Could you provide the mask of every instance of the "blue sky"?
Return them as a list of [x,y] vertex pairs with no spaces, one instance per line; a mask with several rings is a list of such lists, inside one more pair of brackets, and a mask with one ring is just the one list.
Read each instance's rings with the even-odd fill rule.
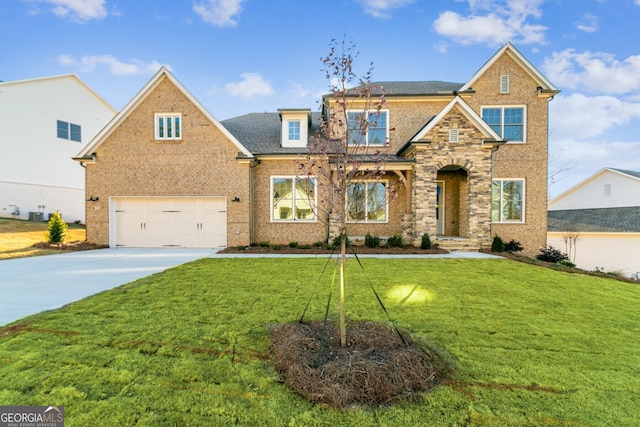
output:
[[562,91],[550,104],[550,172],[554,175],[549,192],[553,197],[606,166],[640,171],[640,0],[326,0],[322,2],[293,0],[0,0],[0,37],[3,41],[0,80],[7,81],[74,73],[119,111],[162,65],[166,65],[183,84],[219,121],[250,112],[273,111],[279,108],[317,108],[320,95],[329,88],[321,69],[321,57],[327,54],[331,39],[352,41],[359,52],[357,71],[362,75],[373,61],[373,80],[440,80],[465,83],[504,43],[510,41]]

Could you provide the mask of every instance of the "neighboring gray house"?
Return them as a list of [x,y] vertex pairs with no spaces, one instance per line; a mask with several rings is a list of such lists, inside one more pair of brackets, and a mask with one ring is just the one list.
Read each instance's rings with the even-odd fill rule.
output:
[[578,267],[587,270],[602,270],[608,272],[616,272],[633,277],[640,277],[640,208],[640,172],[610,168],[605,168],[550,201],[548,216],[548,244],[567,253]]

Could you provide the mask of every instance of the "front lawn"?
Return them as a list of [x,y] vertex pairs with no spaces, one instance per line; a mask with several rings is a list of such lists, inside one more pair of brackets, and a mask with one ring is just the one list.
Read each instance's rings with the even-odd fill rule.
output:
[[373,284],[398,325],[447,351],[457,367],[454,379],[418,399],[387,407],[338,411],[310,403],[289,390],[275,371],[269,352],[268,324],[298,320],[310,296],[309,318],[320,318],[325,310],[329,272],[318,281],[325,259],[243,259],[209,258],[186,264],[53,311],[29,317],[0,329],[0,405],[65,405],[66,426],[201,426],[210,425],[275,426],[445,426],[464,425],[615,426],[637,425],[640,415],[640,286],[633,284],[577,274],[568,274],[503,259],[362,259],[364,274],[353,260],[348,265],[347,309],[352,320],[386,320],[369,286]]

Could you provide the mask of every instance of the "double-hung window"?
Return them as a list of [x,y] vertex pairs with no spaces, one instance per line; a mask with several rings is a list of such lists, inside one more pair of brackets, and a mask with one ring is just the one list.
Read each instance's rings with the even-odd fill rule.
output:
[[520,223],[524,222],[525,192],[524,179],[494,179],[492,183],[492,222],[511,222]]
[[155,140],[179,140],[182,138],[181,129],[181,113],[167,113],[165,114],[155,114]]
[[349,145],[361,145],[380,146],[385,144],[389,136],[388,111],[347,111],[349,138]]
[[387,222],[388,216],[387,182],[381,181],[362,181],[350,183],[347,189],[347,220],[350,222],[362,221],[363,222]]
[[81,142],[81,126],[76,124],[71,123],[59,120],[57,120],[57,137],[59,138],[66,139],[78,142]]
[[481,112],[483,120],[499,135],[505,140],[511,142],[525,142],[526,129],[525,106],[505,106],[503,107],[482,107]]
[[315,207],[317,201],[316,178],[310,177],[283,177],[271,177],[271,200],[272,204],[271,215],[271,221],[316,221]]

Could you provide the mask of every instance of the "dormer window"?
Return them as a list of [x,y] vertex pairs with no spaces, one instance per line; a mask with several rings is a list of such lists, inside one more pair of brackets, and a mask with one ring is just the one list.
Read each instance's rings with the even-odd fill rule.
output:
[[500,94],[509,94],[509,75],[501,75],[500,78]]
[[281,121],[281,147],[287,147],[292,148],[297,147],[301,148],[307,146],[308,135],[308,131],[310,123],[311,111],[310,109],[279,109],[278,111]]

